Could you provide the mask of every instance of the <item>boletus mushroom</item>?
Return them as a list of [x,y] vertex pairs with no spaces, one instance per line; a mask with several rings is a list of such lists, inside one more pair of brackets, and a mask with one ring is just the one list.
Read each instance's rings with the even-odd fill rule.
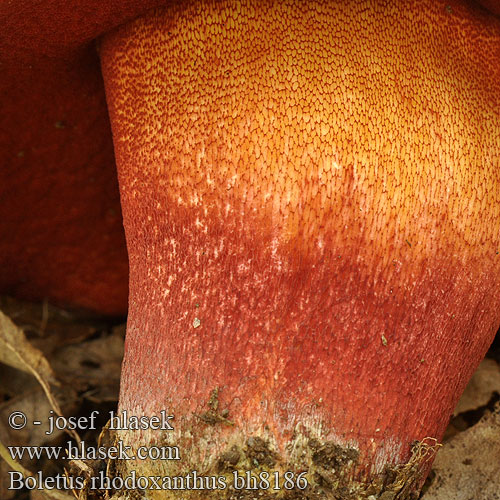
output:
[[[415,499],[456,401],[490,344],[500,322],[500,20],[480,5],[458,1],[444,2],[218,1],[201,0],[167,4],[102,36],[100,55],[114,142],[130,268],[128,329],[119,407],[132,415],[175,414],[172,432],[121,430],[120,439],[134,448],[161,443],[180,447],[181,460],[125,460],[120,473],[157,477],[184,476],[190,472],[227,478],[227,489],[182,490],[182,498],[247,498],[229,485],[234,475],[278,473],[281,488],[262,491],[264,498]],[[307,477],[308,489],[285,490],[283,479],[286,472]],[[179,492],[152,488],[148,498],[176,498]]]

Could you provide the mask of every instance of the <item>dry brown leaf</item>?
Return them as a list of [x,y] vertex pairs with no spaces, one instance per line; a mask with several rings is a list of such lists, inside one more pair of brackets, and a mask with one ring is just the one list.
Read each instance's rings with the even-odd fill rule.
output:
[[[22,329],[16,326],[4,313],[0,311],[0,362],[21,370],[30,373],[37,379],[41,386],[54,411],[58,415],[62,415],[62,412],[50,389],[50,384],[58,385],[58,383],[48,361],[40,351],[32,346],[26,338]],[[74,437],[79,442],[80,440],[78,435],[75,431],[69,430],[68,433]]]
[[84,397],[95,402],[117,401],[120,379],[121,363],[123,358],[124,344],[123,337],[119,335],[109,335],[77,344],[65,346],[55,352],[51,363],[60,380],[73,387],[77,387],[81,391],[87,391]]
[[[8,473],[13,470],[6,461],[3,460],[0,455],[0,498],[3,500],[10,500],[15,496],[16,492],[15,490],[8,490],[9,486]],[[9,435],[6,428],[4,428],[8,426],[2,424],[2,421],[0,421],[0,443],[5,443],[9,442]]]
[[69,344],[81,342],[89,338],[105,326],[105,322],[87,315],[74,313],[55,307],[47,302],[39,303],[33,303],[16,299],[6,296],[0,296],[0,309],[18,326],[24,331],[34,346],[39,348],[47,356],[54,349]]
[[[25,477],[33,476],[33,474],[16,461],[12,459],[8,450],[0,440],[0,456],[9,466],[13,470],[21,473]],[[43,493],[47,499],[62,500],[71,500],[74,498],[67,494],[60,491],[54,490],[47,490],[43,489],[40,493],[44,492]]]
[[500,500],[500,407],[496,412],[484,418],[474,426],[452,438],[438,453],[433,468],[435,476],[427,492],[423,496],[421,500]]
[[494,391],[500,393],[500,367],[494,359],[485,358],[481,363],[468,384],[454,412],[454,416],[467,411],[474,410],[480,407],[488,404]]
[[7,448],[0,441],[0,456],[9,466],[13,470],[21,473],[24,477],[32,476],[32,473],[25,468],[20,464],[13,459],[12,458]]
[[[45,433],[49,431],[49,423],[47,418],[50,414],[52,408],[43,391],[38,385],[31,390],[24,392],[13,398],[0,404],[0,427],[4,421],[7,424],[9,415],[15,411],[22,412],[29,423],[39,420],[41,425],[27,425],[22,429],[12,429],[6,426],[9,445],[30,446],[41,446],[50,436]],[[62,431],[55,429],[51,435],[50,439],[53,439],[62,433]]]
[[9,399],[17,397],[23,393],[41,389],[40,385],[31,373],[23,372],[19,370],[2,363],[0,363],[0,400],[5,401]]
[[[12,469],[21,473],[26,477],[33,476],[33,474],[29,471],[23,467],[14,460],[12,460],[8,451],[0,441],[0,457],[7,461]],[[73,500],[73,497],[61,491],[55,490],[42,489],[38,492],[44,494],[46,499],[63,500]]]
[[33,375],[38,379],[42,386],[47,386],[51,383],[56,384],[55,378],[49,363],[40,351],[32,346],[26,338],[22,329],[16,326],[9,317],[0,311],[0,362],[4,363],[8,365]]
[[[41,415],[48,415],[52,408],[43,390],[35,379],[31,378],[35,384],[28,385],[28,390],[21,392],[16,396],[7,400],[0,404],[0,442],[8,444],[8,446],[39,446],[46,442],[48,437],[45,432],[49,430],[48,421],[44,418],[41,419],[41,425],[27,425],[22,429],[14,430],[7,425],[9,415],[14,411],[20,411],[25,414],[28,422],[32,422],[40,418]],[[3,500],[9,500],[15,496],[15,491],[7,490],[9,482],[8,477],[9,470],[20,470],[16,467],[11,467],[10,461],[4,461],[0,458],[0,498]],[[30,467],[34,462],[25,458],[20,465],[23,467]],[[64,431],[54,430],[50,436],[51,440]],[[52,498],[46,495],[42,498]],[[23,469],[29,474],[28,469]]]
[[[120,365],[123,354],[123,335],[115,328],[112,335],[75,344],[71,342],[58,346],[56,342],[45,342],[52,345],[50,349],[43,348],[43,353],[33,345],[33,338],[28,339],[22,328],[14,324],[8,316],[0,311],[0,354],[2,386],[0,393],[5,400],[0,406],[0,415],[4,421],[12,411],[22,411],[27,417],[28,423],[39,419],[45,425],[46,417],[52,409],[57,414],[61,414],[59,401],[68,411],[66,397],[71,392],[71,401],[76,397],[75,386],[82,386],[98,400],[117,399]],[[17,446],[27,445],[38,446],[46,441],[44,425],[27,427],[12,433],[0,423],[0,443]],[[27,469],[35,465],[24,462],[20,464],[13,461],[5,447],[0,445],[0,498],[7,500],[12,497],[11,492],[2,488],[8,471],[14,469],[28,476],[33,474]],[[32,500],[69,500],[74,498],[69,493],[52,490],[38,490],[31,495]],[[24,311],[23,315],[17,315],[16,320],[22,319],[22,325],[26,324],[29,331],[33,331],[31,324],[39,324]],[[49,314],[46,319],[40,323],[40,334],[52,336],[48,323]],[[88,332],[97,331],[87,323],[81,327],[81,338],[88,338]],[[61,381],[61,394],[57,388],[55,397],[50,384],[59,384]],[[79,337],[73,334],[72,342]],[[80,441],[75,432],[74,437]],[[37,341],[43,341],[41,336]]]

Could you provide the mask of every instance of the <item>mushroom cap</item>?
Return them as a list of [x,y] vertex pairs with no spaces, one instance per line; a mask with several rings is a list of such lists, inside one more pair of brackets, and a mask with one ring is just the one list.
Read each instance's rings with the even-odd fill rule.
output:
[[98,55],[94,38],[163,1],[66,2],[59,0],[40,2],[3,2],[0,6],[0,99],[2,110],[0,117],[0,233],[4,235],[0,240],[0,292],[36,300],[46,298],[61,305],[83,308],[110,315],[124,314],[127,308],[128,264],[121,214],[112,140]]

